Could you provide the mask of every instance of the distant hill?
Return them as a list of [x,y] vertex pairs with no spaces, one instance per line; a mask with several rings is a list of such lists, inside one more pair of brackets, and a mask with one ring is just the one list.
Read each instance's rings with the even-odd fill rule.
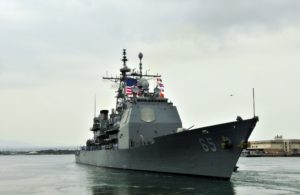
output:
[[30,151],[43,150],[47,150],[51,149],[56,150],[75,150],[79,148],[76,146],[38,146],[24,142],[19,141],[7,140],[1,140],[0,138],[0,151]]
[[9,140],[1,140],[0,138],[0,150],[17,149],[29,148],[33,148],[37,147],[35,145],[24,142]]

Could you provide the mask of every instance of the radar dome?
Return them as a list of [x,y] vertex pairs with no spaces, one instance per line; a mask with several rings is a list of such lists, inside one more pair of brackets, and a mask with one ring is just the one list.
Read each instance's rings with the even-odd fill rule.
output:
[[132,88],[132,92],[136,94],[139,93],[139,88],[135,86]]
[[149,87],[149,83],[146,79],[142,78],[138,80],[137,85],[142,87],[144,89],[148,89]]

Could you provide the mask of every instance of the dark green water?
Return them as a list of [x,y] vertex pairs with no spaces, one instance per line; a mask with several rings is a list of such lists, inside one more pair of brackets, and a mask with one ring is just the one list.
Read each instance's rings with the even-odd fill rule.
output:
[[231,181],[222,181],[193,177],[132,171],[128,171],[95,167],[75,164],[73,155],[50,155],[48,156],[0,156],[0,194],[50,194],[118,194],[122,195],[133,194],[232,194],[300,194],[300,158],[240,158],[238,164],[239,168],[239,172],[233,174]]

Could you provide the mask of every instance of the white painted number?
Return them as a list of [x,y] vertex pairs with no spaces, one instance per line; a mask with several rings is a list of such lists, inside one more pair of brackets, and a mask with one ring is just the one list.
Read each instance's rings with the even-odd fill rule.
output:
[[199,137],[199,141],[201,145],[203,150],[206,152],[210,151],[209,150],[209,149],[204,139],[200,138]]
[[215,152],[216,152],[217,149],[215,144],[212,139],[213,138],[208,138],[202,139],[204,138],[199,138],[199,141],[201,145],[203,150],[206,152],[210,151]]
[[212,140],[212,138],[206,138],[207,141],[210,149],[211,151],[216,152],[217,149],[215,144]]

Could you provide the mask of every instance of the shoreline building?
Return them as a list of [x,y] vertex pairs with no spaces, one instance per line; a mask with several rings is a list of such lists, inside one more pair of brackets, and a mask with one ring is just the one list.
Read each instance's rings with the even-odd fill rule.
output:
[[244,151],[244,155],[247,156],[300,156],[300,139],[283,139],[283,136],[278,135],[277,134],[273,140],[252,141],[249,142],[249,145],[246,151]]

